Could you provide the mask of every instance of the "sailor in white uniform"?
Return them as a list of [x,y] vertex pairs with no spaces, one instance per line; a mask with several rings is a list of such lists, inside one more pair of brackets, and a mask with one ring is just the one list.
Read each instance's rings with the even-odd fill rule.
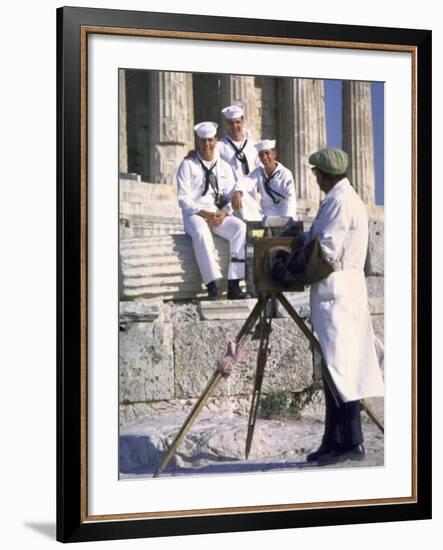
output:
[[228,130],[227,134],[217,143],[217,150],[221,158],[231,165],[234,175],[235,180],[237,181],[247,175],[259,164],[256,150],[254,146],[255,142],[248,136],[248,131],[245,127],[244,109],[238,105],[231,105],[221,110],[224,117],[226,126]]
[[246,225],[243,221],[233,216],[230,201],[234,185],[234,180],[231,167],[216,154],[216,133],[218,125],[213,122],[201,122],[194,127],[198,140],[198,149],[195,155],[186,157],[177,169],[177,187],[179,204],[182,210],[185,232],[192,238],[193,248],[202,279],[208,290],[209,299],[214,300],[220,297],[220,287],[216,284],[222,277],[220,269],[214,258],[213,250],[214,246],[212,232],[229,241],[231,260],[228,272],[228,299],[241,299],[249,296],[240,289],[239,281],[244,278],[245,270],[244,258],[245,254]]
[[255,145],[257,151],[261,162],[261,165],[253,170],[247,177],[237,181],[232,201],[233,209],[236,211],[242,208],[244,197],[256,193],[260,199],[260,208],[262,216],[284,216],[296,219],[296,194],[294,180],[291,171],[277,161],[277,152],[275,148],[275,140],[263,140]]
[[334,270],[329,276],[310,286],[310,302],[313,327],[320,344],[325,362],[339,395],[338,404],[325,383],[326,415],[325,430],[322,442],[318,450],[309,454],[306,459],[322,465],[335,463],[349,459],[362,460],[365,456],[360,416],[360,398],[384,395],[384,388],[374,334],[369,313],[364,268],[368,244],[368,220],[365,206],[345,175],[348,167],[348,158],[344,151],[337,149],[323,149],[311,155],[309,160],[320,188],[325,194],[316,217],[306,239],[306,244],[318,236],[324,257]]
[[[228,132],[225,135],[217,144],[217,150],[221,158],[230,164],[233,172],[235,181],[238,182],[251,173],[260,163],[254,141],[250,136],[249,130],[245,126],[245,119],[243,106],[237,105],[231,105],[221,110]],[[254,220],[260,220],[261,216],[257,201],[256,193],[252,192],[245,196],[242,205],[242,209],[235,213],[243,219]]]

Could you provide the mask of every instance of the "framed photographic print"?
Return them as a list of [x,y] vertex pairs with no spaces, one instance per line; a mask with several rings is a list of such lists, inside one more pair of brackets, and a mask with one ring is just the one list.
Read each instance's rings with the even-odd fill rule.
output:
[[[431,518],[431,374],[430,370],[431,238],[430,194],[431,154],[431,31],[63,7],[57,12],[58,128],[58,454],[57,539],[65,542],[421,519]],[[303,278],[296,269],[303,246],[314,234],[337,192],[353,198],[345,251],[357,233],[364,245],[359,269],[343,256],[326,260],[328,271],[316,279],[306,277],[315,253],[303,254]],[[359,436],[328,447],[333,406],[350,416],[351,404],[360,426]],[[333,295],[318,300],[323,280],[335,281]],[[358,364],[360,373],[342,381],[341,366]],[[293,279],[288,283],[277,269],[280,261]]]

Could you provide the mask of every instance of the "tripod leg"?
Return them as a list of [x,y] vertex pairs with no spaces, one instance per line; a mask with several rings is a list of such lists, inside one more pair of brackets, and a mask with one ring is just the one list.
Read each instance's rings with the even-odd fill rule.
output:
[[375,424],[380,430],[383,434],[384,432],[384,425],[379,418],[378,418],[366,399],[362,399],[361,402],[361,406],[368,416]]
[[222,377],[220,372],[216,371],[213,375],[199,400],[194,407],[162,460],[160,465],[153,477],[158,477],[170,461],[177,448],[182,441],[209,398],[213,393],[218,385]]
[[248,459],[249,453],[251,448],[256,419],[264,374],[264,370],[266,365],[269,341],[269,337],[271,330],[271,325],[272,317],[267,316],[264,308],[264,312],[261,322],[261,336],[260,345],[257,357],[257,367],[249,418],[245,452],[246,459]]
[[[221,372],[216,370],[203,393],[186,419],[183,425],[163,458],[159,467],[153,477],[158,477],[168,464],[175,452],[178,446],[182,441],[208,400],[215,391],[223,376]],[[254,326],[262,310],[267,301],[259,298],[253,309],[240,330],[236,338],[236,343],[241,344]]]

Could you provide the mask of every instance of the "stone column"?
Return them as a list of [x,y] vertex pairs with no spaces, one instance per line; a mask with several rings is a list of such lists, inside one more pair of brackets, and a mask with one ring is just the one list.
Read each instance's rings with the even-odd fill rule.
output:
[[295,181],[299,213],[306,213],[310,210],[317,210],[320,199],[320,191],[308,162],[310,154],[326,146],[326,135],[324,97],[324,84],[322,80],[281,78],[279,82],[279,110],[278,121],[279,133],[277,137],[277,145],[279,150],[281,162],[292,171]]
[[148,146],[149,168],[149,182],[175,185],[175,173],[179,164],[188,151],[194,147],[194,137],[193,126],[194,122],[193,107],[192,74],[188,73],[158,71],[153,71],[150,75],[148,102],[149,130]]
[[[227,75],[221,75],[220,82],[220,93],[221,109],[229,105],[236,104],[241,104],[245,110],[246,127],[250,130],[252,139],[256,140],[260,140],[260,132],[258,126],[258,122],[260,119],[260,110],[256,100],[255,77],[251,76]],[[223,117],[220,113],[219,119],[223,126]],[[220,136],[224,133],[222,129]]]
[[277,114],[277,79],[269,76],[255,77],[256,100],[259,107],[259,112],[257,117],[258,135],[261,139],[275,139],[277,134],[276,124],[277,120],[276,112]]
[[375,179],[372,110],[371,93],[371,85],[367,82],[344,81],[342,94],[343,148],[348,154],[350,163],[348,174],[350,181],[364,202],[369,205],[375,205]]
[[[220,84],[220,75],[215,74],[195,73],[193,75],[194,114],[195,123],[199,123],[203,121],[213,121],[220,124],[221,113]],[[218,132],[218,136],[222,136],[224,132],[224,128],[220,128]]]
[[126,102],[126,77],[124,69],[120,69],[118,74],[119,82],[119,171],[124,173],[128,171],[127,136]]
[[148,118],[148,79],[149,72],[140,70],[125,70],[125,77],[126,111],[127,165],[127,172],[139,174],[144,181],[149,181],[148,148],[148,131],[149,127]]

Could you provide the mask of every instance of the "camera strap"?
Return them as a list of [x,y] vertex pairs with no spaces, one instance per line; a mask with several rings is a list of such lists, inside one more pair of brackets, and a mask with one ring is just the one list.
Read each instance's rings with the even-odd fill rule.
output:
[[277,199],[276,196],[285,199],[286,197],[280,193],[274,190],[270,187],[270,183],[273,178],[281,171],[277,170],[272,173],[269,177],[267,176],[265,171],[263,168],[263,176],[264,180],[263,182],[265,191],[272,200],[274,204],[279,204],[281,199]]
[[248,140],[246,139],[243,144],[240,148],[237,147],[233,141],[231,141],[227,136],[226,138],[229,143],[233,148],[235,152],[235,156],[237,159],[242,165],[243,170],[246,176],[247,175],[249,174],[250,170],[247,158],[245,152],[244,154],[244,150],[247,144]]

